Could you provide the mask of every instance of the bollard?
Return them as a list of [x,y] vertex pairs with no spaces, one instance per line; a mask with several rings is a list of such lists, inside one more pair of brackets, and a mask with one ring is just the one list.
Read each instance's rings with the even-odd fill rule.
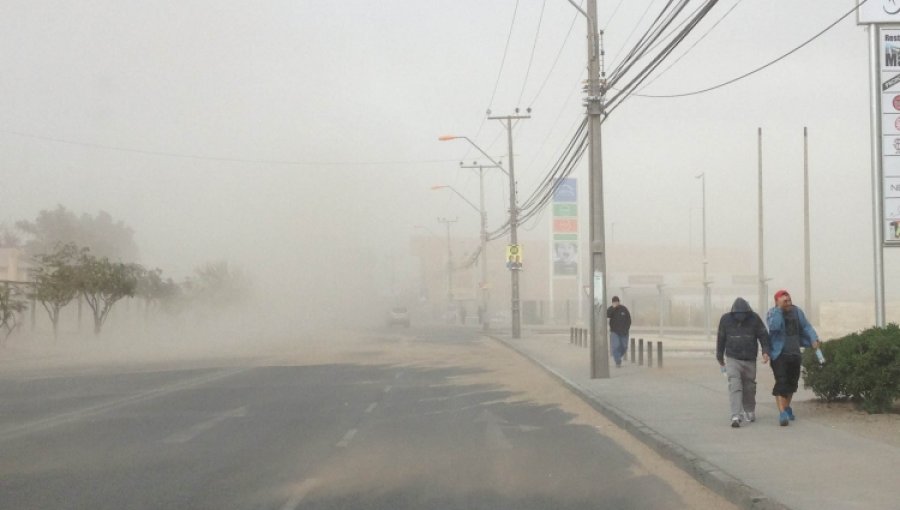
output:
[[574,328],[572,327],[570,327],[570,339],[569,341],[571,345],[574,341]]
[[588,347],[589,345],[589,338],[588,331],[587,329],[583,329],[583,347]]
[[647,364],[648,368],[653,366],[653,343],[652,341],[648,341],[647,346]]
[[663,367],[663,346],[662,341],[658,341],[657,346],[658,357],[658,361],[657,365],[659,369]]
[[630,343],[630,359],[632,364],[635,363],[635,338],[631,336]]
[[578,328],[576,333],[577,337],[577,346],[580,347],[582,346],[583,338],[583,330],[582,328]]
[[639,365],[643,365],[644,353],[644,341],[641,337],[639,340],[638,355],[638,363]]

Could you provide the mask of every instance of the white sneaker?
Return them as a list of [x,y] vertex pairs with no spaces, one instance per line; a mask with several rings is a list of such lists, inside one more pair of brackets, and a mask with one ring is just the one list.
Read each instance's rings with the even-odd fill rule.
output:
[[740,424],[741,418],[737,415],[736,415],[732,417],[731,422],[731,427],[734,428],[740,428]]
[[755,413],[753,412],[744,412],[744,421],[749,422],[755,422]]

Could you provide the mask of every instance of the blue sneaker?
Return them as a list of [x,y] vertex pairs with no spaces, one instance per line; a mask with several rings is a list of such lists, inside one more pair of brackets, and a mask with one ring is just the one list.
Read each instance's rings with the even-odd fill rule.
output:
[[782,411],[779,416],[779,422],[781,426],[787,426],[789,423],[789,415],[787,411]]
[[789,420],[793,421],[796,420],[792,410],[793,409],[789,406],[785,408],[785,412],[786,412],[789,418]]

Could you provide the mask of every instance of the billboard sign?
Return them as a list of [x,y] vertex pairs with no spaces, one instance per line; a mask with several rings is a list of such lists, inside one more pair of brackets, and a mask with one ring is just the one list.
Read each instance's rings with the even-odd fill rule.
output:
[[[879,54],[880,84],[878,89],[881,96],[880,109],[882,188],[881,202],[884,221],[884,245],[889,246],[900,246],[900,28],[879,28]],[[887,15],[894,16],[891,21],[900,21],[900,0],[894,2],[870,0],[860,8],[860,17],[864,7],[873,4],[870,8],[878,7]]]
[[553,263],[552,272],[553,277],[562,278],[577,278],[579,254],[577,192],[577,181],[572,177],[559,180],[553,196],[553,215],[551,225],[552,245],[552,259]]
[[858,24],[900,23],[900,0],[868,0],[858,7],[857,12],[857,20]]

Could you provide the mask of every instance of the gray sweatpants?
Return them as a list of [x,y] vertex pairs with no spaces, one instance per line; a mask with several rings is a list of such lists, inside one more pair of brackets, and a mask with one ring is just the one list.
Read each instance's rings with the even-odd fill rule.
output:
[[731,416],[739,416],[742,410],[748,412],[755,412],[756,400],[756,371],[757,365],[755,360],[748,361],[726,358],[726,370],[730,395]]

